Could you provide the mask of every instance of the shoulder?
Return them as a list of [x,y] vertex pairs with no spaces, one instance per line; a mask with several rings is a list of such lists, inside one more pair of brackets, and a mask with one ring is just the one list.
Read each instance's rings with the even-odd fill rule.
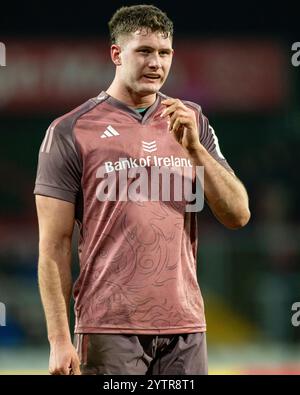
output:
[[91,111],[97,106],[103,102],[107,99],[107,95],[105,92],[101,92],[98,96],[89,99],[80,105],[68,112],[58,117],[52,121],[48,129],[59,136],[62,136],[72,132],[75,124],[81,117]]
[[202,109],[200,105],[194,102],[185,100],[182,100],[183,103],[187,106],[193,109],[199,113],[202,113]]

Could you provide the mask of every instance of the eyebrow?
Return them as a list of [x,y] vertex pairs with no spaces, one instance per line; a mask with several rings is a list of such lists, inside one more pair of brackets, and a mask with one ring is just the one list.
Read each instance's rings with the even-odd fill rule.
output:
[[[139,49],[145,49],[154,50],[156,49],[150,46],[145,45],[141,45],[137,47],[137,51]],[[160,48],[159,51],[173,52],[171,51],[174,49],[170,48]]]

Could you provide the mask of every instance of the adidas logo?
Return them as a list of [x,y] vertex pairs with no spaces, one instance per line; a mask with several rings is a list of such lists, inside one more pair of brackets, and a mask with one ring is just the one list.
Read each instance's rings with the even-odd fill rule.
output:
[[148,142],[146,142],[142,141],[142,143],[143,151],[148,152],[153,152],[157,150],[156,141]]
[[109,125],[102,135],[99,137],[104,138],[116,136],[119,136],[119,133],[110,125]]

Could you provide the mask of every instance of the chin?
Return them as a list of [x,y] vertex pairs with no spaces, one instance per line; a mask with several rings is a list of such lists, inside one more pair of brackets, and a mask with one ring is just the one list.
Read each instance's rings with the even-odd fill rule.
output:
[[138,93],[144,95],[148,95],[156,93],[160,90],[160,86],[151,87],[147,86],[140,86],[137,90]]

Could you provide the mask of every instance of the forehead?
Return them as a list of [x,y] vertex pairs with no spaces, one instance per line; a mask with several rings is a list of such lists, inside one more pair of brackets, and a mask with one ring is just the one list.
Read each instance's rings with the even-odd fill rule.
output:
[[132,33],[130,33],[124,37],[124,44],[131,47],[146,46],[157,48],[172,48],[172,40],[170,36],[166,36],[166,34],[162,32],[154,32],[148,29],[139,29]]

